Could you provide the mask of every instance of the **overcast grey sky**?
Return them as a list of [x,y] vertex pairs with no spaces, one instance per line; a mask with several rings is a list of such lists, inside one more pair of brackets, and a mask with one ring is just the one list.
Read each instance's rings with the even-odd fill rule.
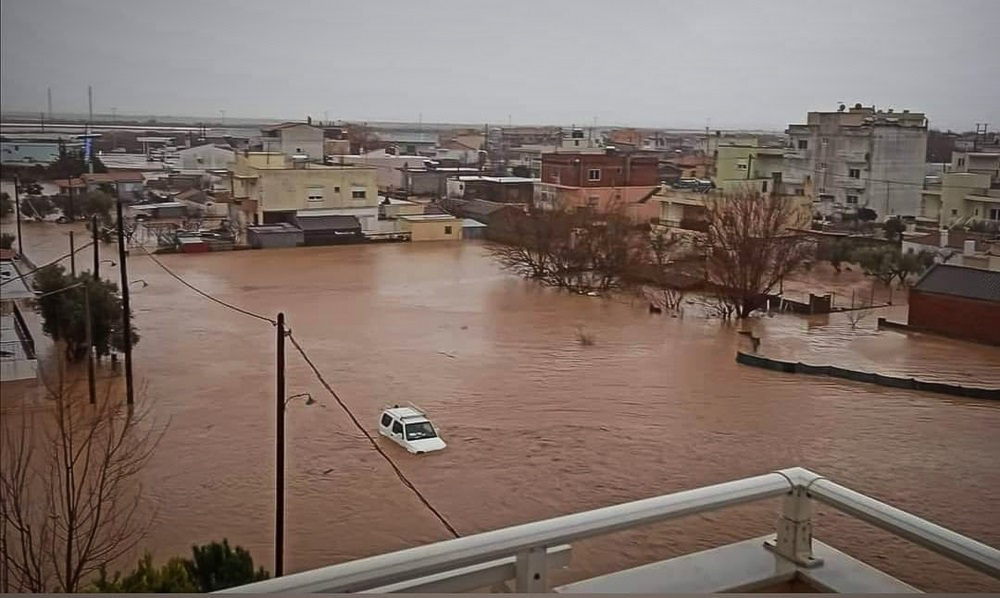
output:
[[999,0],[602,0],[487,1],[471,0],[294,1],[254,0],[2,0],[0,95],[4,109],[45,110],[47,86],[53,89],[54,111],[86,111],[86,85],[94,85],[95,112],[216,116],[314,118],[416,121],[438,122],[591,124],[690,127],[779,127],[802,120],[809,109],[834,109],[839,101],[927,111],[933,127],[971,129],[978,120],[1000,128]]

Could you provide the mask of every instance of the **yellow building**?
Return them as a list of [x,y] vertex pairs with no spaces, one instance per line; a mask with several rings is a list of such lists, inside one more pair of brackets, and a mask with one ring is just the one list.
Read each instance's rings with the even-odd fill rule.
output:
[[411,241],[436,241],[461,240],[463,223],[462,219],[446,214],[428,214],[424,215],[400,216],[401,230],[411,234]]
[[235,201],[244,205],[244,212],[260,223],[286,221],[288,217],[308,213],[328,215],[355,215],[366,230],[365,222],[377,221],[379,203],[375,168],[352,165],[320,165],[275,152],[243,152],[238,154],[230,172],[232,194]]
[[784,150],[780,148],[759,147],[755,144],[719,145],[715,153],[714,175],[712,179],[717,189],[727,193],[749,188],[758,192],[766,193],[775,192],[775,186],[782,181]]
[[938,181],[927,184],[922,191],[921,217],[947,227],[958,225],[965,225],[981,221],[1000,222],[1000,153],[976,152],[954,152],[952,160],[947,172],[941,174]]

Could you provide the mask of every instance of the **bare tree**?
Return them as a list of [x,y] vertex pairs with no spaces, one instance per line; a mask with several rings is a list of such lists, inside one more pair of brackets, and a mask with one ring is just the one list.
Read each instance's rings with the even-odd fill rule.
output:
[[783,278],[800,266],[810,253],[811,246],[799,235],[788,230],[806,225],[808,215],[798,209],[793,201],[780,196],[761,194],[748,188],[734,193],[706,199],[708,227],[706,238],[707,251],[706,270],[708,281],[715,286],[717,297],[733,306],[737,318],[745,318],[764,305],[766,297]]
[[40,410],[23,407],[20,414],[7,413],[3,417],[0,466],[0,589],[4,592],[81,592],[95,573],[131,552],[145,535],[152,515],[142,509],[142,489],[137,479],[163,434],[146,424],[145,412],[127,410],[117,394],[109,391],[94,404],[90,404],[81,384],[67,383],[61,363],[57,380],[46,388],[47,400]]
[[552,286],[562,287],[576,292],[603,291],[622,288],[631,270],[642,261],[645,251],[643,245],[647,232],[631,222],[622,206],[615,205],[604,210],[555,208],[547,210],[537,210],[525,215],[512,214],[500,223],[493,239],[500,242],[489,250],[505,269]]
[[873,312],[872,305],[867,299],[862,299],[857,307],[852,306],[852,308],[846,312],[849,323],[850,322],[852,330],[856,329],[859,324],[870,316]]

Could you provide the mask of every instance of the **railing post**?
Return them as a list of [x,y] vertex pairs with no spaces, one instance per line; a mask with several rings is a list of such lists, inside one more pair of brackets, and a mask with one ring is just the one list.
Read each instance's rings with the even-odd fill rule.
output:
[[820,565],[822,560],[813,556],[812,551],[812,500],[805,489],[800,486],[796,486],[784,497],[782,511],[776,525],[777,536],[775,540],[767,542],[767,546],[779,555],[801,566],[812,567]]
[[547,554],[545,546],[531,548],[516,555],[516,583],[515,590],[519,593],[544,593],[548,591],[547,569],[546,560]]

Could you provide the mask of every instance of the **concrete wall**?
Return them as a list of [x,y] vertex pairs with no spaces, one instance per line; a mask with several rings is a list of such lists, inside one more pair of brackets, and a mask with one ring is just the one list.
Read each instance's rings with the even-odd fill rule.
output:
[[437,241],[462,240],[462,219],[456,218],[447,220],[411,221],[404,219],[400,220],[400,227],[402,231],[409,231],[411,234],[411,240],[415,242],[424,241]]
[[924,178],[924,163],[926,155],[927,129],[907,127],[878,126],[874,128],[870,174],[870,183],[865,195],[868,200],[868,205],[881,216],[892,215],[918,215],[920,211],[921,188]]
[[235,152],[212,145],[205,145],[177,151],[179,168],[185,170],[225,169],[231,166],[235,159]]
[[918,328],[951,336],[995,344],[1000,344],[1000,302],[991,302],[923,292],[917,289],[910,289],[909,298],[908,325]]
[[621,206],[627,215],[636,223],[646,223],[660,217],[661,210],[660,203],[651,198],[642,204],[637,202],[658,187],[626,187],[584,188],[542,184],[535,186],[539,189],[535,200],[538,207],[544,209],[572,209],[590,207],[604,212]]
[[377,184],[380,189],[392,190],[405,188],[405,181],[404,174],[401,169],[405,168],[422,170],[427,159],[423,156],[411,155],[398,156],[386,154],[383,149],[359,155],[349,155],[337,156],[332,159],[332,164],[352,164],[366,167],[374,168],[377,174]]
[[322,129],[305,124],[301,124],[283,128],[276,131],[277,137],[261,137],[264,151],[276,151],[290,156],[299,153],[308,155],[311,161],[322,162],[324,157],[324,135]]

